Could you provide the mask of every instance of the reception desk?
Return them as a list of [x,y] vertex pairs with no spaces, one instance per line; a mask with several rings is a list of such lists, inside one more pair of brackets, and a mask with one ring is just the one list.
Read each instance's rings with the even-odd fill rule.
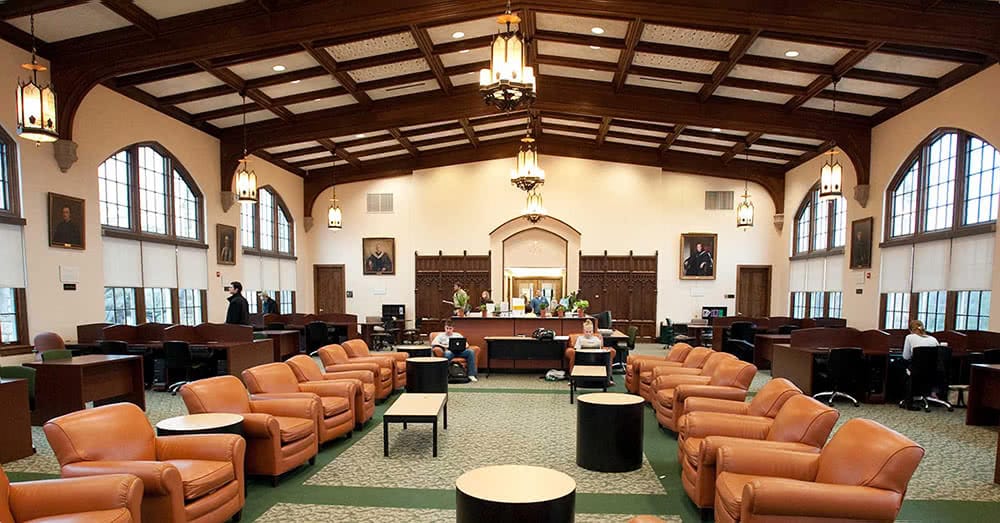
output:
[[481,317],[465,316],[451,318],[455,330],[467,338],[470,345],[478,345],[481,349],[480,357],[481,361],[477,361],[477,366],[484,368],[502,368],[502,366],[495,367],[490,364],[486,337],[519,336],[530,336],[536,329],[541,328],[552,330],[558,336],[565,336],[575,333],[582,333],[584,321],[589,320],[596,322],[592,317],[515,317]]

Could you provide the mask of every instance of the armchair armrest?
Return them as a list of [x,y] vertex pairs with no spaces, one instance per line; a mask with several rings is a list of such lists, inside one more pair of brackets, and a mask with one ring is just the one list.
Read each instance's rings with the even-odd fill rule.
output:
[[[832,484],[822,484],[811,482],[769,477],[755,479],[744,487],[743,498],[743,509],[755,514],[771,515],[793,519],[822,518],[877,521],[893,521],[897,516],[904,497],[899,493],[870,487]],[[795,500],[794,504],[788,501]]]
[[707,385],[711,378],[707,376],[675,375],[668,375],[654,378],[652,385],[654,390],[659,390],[675,388],[682,384],[701,385]]
[[683,403],[685,399],[702,397],[713,398],[723,400],[742,401],[746,398],[747,390],[735,387],[711,385],[689,384],[681,384],[676,387],[675,396],[675,403]]
[[[394,366],[394,359],[386,355],[381,356],[368,356],[354,357],[349,359],[349,363],[374,363],[381,367],[388,367],[390,368]],[[344,364],[340,364],[339,366]]]
[[409,357],[408,353],[404,352],[390,352],[385,355],[390,356],[395,360],[398,361],[404,361]]
[[819,454],[761,448],[757,446],[750,447],[734,446],[722,446],[717,454],[717,473],[728,472],[758,476],[764,476],[784,478],[806,481],[813,481],[818,470]]
[[687,399],[685,405],[685,409],[688,413],[697,412],[706,412],[725,413],[739,415],[747,415],[749,411],[749,404],[742,401],[736,401],[719,399],[707,397],[692,397]]
[[764,440],[773,422],[769,419],[729,414],[702,412],[689,412],[680,420],[680,431],[687,437],[727,436],[757,440]]
[[131,474],[142,480],[144,492],[159,495],[165,495],[175,492],[180,492],[182,485],[180,473],[174,466],[168,463],[157,461],[90,461],[88,462],[79,462],[63,465],[61,471],[62,477],[74,477],[119,474]]
[[134,518],[139,516],[144,483],[137,476],[130,474],[110,474],[98,476],[16,483],[10,485],[9,503],[11,511],[17,521],[26,521],[62,515],[122,508],[128,509]]
[[234,434],[201,434],[197,435],[184,435],[157,437],[155,441],[157,458],[164,461],[179,459],[188,459],[212,461],[226,461],[231,462],[242,461],[244,457],[246,444],[242,437]]
[[355,379],[359,380],[363,383],[374,383],[374,375],[372,370],[340,370],[336,368],[331,372],[327,372],[323,373],[323,379],[328,380]]
[[264,413],[274,416],[293,417],[307,419],[317,419],[320,401],[317,395],[310,393],[292,393],[298,396],[290,397],[283,395],[274,395],[269,398],[261,396],[272,396],[270,395],[252,395],[250,402],[252,411],[256,413]]
[[627,364],[636,364],[640,361],[646,362],[647,361],[657,361],[664,362],[666,361],[663,356],[650,355],[630,354],[626,360]]
[[653,370],[655,375],[655,368],[669,368],[678,369],[683,368],[681,362],[668,361],[661,358],[657,359],[648,356],[644,357],[638,356],[635,362],[641,371],[646,371]]
[[370,362],[361,362],[341,363],[324,367],[325,372],[329,373],[333,372],[352,371],[361,371],[373,373],[374,375],[378,376],[380,367],[378,362],[372,361]]
[[321,397],[339,397],[351,399],[356,395],[361,385],[360,381],[344,379],[333,381],[320,381],[299,383],[299,387],[301,391],[315,394]]
[[711,435],[703,439],[700,450],[701,462],[705,464],[715,464],[719,450],[723,447],[744,447],[752,449],[763,449],[799,452],[810,454],[818,454],[821,450],[802,443],[759,440],[717,435]]
[[[702,369],[674,366],[657,365],[652,368],[653,376],[654,378],[667,375],[692,375],[694,376],[701,375]],[[645,364],[643,364],[643,370],[647,369],[646,368]]]
[[280,427],[277,421],[271,414],[263,413],[245,413],[241,415],[244,417],[243,429],[244,435],[248,438],[257,438],[261,439],[268,438],[280,438]]

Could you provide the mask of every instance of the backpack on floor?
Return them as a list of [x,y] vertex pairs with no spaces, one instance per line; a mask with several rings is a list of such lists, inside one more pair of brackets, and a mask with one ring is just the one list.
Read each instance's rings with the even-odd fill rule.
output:
[[469,383],[470,381],[468,374],[467,369],[457,362],[453,362],[449,364],[448,373],[448,383]]

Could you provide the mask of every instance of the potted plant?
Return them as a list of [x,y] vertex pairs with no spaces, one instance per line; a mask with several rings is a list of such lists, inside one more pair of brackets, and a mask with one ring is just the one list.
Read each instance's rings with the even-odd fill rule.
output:
[[486,304],[482,304],[479,306],[479,310],[482,317],[486,317],[487,315],[487,308]]
[[564,305],[560,304],[555,308],[555,310],[556,316],[561,318],[564,317],[565,311],[566,311],[566,307]]
[[589,307],[589,300],[578,300],[574,302],[574,305],[577,310],[579,317],[584,317],[586,309]]

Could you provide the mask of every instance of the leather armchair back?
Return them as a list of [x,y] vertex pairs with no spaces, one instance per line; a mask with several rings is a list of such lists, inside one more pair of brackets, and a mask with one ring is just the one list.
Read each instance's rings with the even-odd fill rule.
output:
[[0,469],[0,520],[5,522],[9,521],[13,522],[14,519],[10,509],[9,496],[10,498],[10,481],[1,466]]
[[736,359],[732,354],[712,351],[709,349],[711,353],[705,361],[702,367],[701,375],[706,376],[712,376],[720,365],[726,362],[727,360]]
[[234,376],[228,375],[204,379],[186,384],[181,388],[180,393],[190,414],[203,413],[233,413],[238,414],[251,412],[248,393],[242,382]]
[[344,342],[342,346],[350,358],[351,357],[362,357],[369,356],[370,354],[369,348],[364,340],[360,339],[352,339]]
[[82,461],[156,461],[155,437],[153,429],[142,410],[132,403],[118,403],[75,412],[52,419],[44,425],[44,432],[61,466]]
[[682,366],[688,368],[702,368],[705,364],[707,360],[714,352],[712,349],[704,347],[697,347],[690,349],[686,357],[684,358]]
[[324,366],[331,366],[337,364],[349,362],[349,357],[343,346],[336,344],[332,344],[319,348],[318,354]]
[[816,479],[820,483],[866,486],[904,494],[911,477],[924,454],[924,449],[908,438],[871,420],[857,418],[850,420],[843,425],[821,452]]
[[764,385],[757,393],[750,403],[748,409],[748,415],[774,418],[783,407],[784,403],[793,396],[802,394],[801,390],[791,382],[784,378],[775,378]]
[[270,363],[246,369],[242,373],[243,380],[251,394],[270,393],[295,393],[300,392],[299,385],[294,373],[290,367],[283,363]]
[[668,352],[666,356],[666,361],[683,362],[692,348],[689,344],[682,342],[674,344]]
[[51,350],[65,350],[65,344],[63,339],[58,334],[51,332],[44,332],[35,336],[33,343],[34,347],[37,352],[43,352]]
[[296,378],[300,382],[318,381],[323,380],[323,373],[316,364],[314,360],[308,356],[302,354],[291,357],[284,362],[290,367]]
[[710,385],[717,386],[736,387],[744,390],[748,389],[756,373],[757,369],[755,365],[733,358],[722,362],[711,376]]
[[839,417],[839,411],[806,395],[796,394],[785,402],[777,414],[768,432],[767,439],[771,441],[792,442],[803,443],[820,449],[825,443]]

